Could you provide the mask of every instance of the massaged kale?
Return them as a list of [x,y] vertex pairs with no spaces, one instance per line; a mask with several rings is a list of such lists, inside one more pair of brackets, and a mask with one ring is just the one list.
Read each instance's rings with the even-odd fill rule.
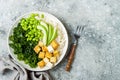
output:
[[21,27],[20,23],[17,25],[18,26],[13,29],[13,33],[9,38],[9,40],[12,42],[8,45],[10,45],[10,47],[12,47],[14,51],[14,54],[16,54],[18,59],[24,61],[25,63],[31,65],[29,66],[33,68],[37,67],[37,62],[39,61],[38,56],[39,55],[35,53],[33,49],[37,43],[36,41],[28,41],[25,35],[28,33],[22,28],[22,25]]

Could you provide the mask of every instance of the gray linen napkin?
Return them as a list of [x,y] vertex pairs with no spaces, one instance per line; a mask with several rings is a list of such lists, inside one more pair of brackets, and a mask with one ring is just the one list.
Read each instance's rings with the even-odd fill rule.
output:
[[36,72],[27,70],[20,65],[13,59],[12,58],[9,54],[8,56],[0,56],[0,74],[5,75],[9,70],[14,72],[17,73],[11,76],[11,80],[53,80],[50,76],[48,72],[47,71],[43,72],[38,72],[40,71]]

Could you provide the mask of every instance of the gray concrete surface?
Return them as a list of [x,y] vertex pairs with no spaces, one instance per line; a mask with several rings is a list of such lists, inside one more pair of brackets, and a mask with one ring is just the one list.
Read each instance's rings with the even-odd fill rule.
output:
[[[50,71],[51,75],[53,76],[55,80],[120,80],[120,0],[0,0],[0,55],[4,54],[8,54],[7,43],[7,37],[8,31],[12,26],[12,25],[16,19],[17,18],[21,15],[28,12],[32,11],[36,11],[36,10],[49,12],[59,18],[64,24],[70,35],[73,33],[77,25],[82,25],[86,24],[87,26],[84,31],[79,42],[79,44],[77,48],[74,62],[72,66],[71,72],[66,72],[65,70],[65,66],[67,62],[67,57],[56,67],[51,70]],[[6,76],[1,76],[0,74],[0,80],[9,80],[9,78],[10,74],[6,74]]]

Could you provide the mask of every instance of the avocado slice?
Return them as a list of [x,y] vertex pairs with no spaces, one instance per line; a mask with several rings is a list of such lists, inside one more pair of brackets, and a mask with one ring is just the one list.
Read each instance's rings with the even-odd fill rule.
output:
[[40,24],[45,27],[48,32],[48,24],[43,21],[41,21]]
[[39,25],[38,24],[37,29],[40,29],[43,33],[43,37],[42,42],[43,40],[44,45],[47,45],[47,37],[48,33],[45,27],[41,25]]
[[49,32],[48,37],[48,46],[50,44],[49,41],[51,40],[54,29],[52,25],[50,24],[49,23],[48,32]]
[[54,29],[52,35],[51,37],[50,35],[51,38],[48,43],[49,45],[57,36],[57,29],[56,28],[52,28]]

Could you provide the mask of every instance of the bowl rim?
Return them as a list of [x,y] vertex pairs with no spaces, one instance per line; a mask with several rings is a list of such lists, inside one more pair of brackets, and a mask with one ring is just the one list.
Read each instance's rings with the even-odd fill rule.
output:
[[[8,32],[7,37],[7,45],[8,51],[9,53],[16,62],[20,65],[26,69],[33,71],[45,71],[51,69],[55,67],[63,60],[67,53],[68,47],[69,43],[68,45],[69,42],[68,33],[66,28],[63,24],[57,17],[50,13],[43,11],[33,11],[23,14],[16,19],[11,26]],[[20,63],[20,61],[14,57],[14,55],[12,54],[15,54],[11,52],[13,51],[10,50],[9,42],[10,40],[9,39],[10,33],[15,26],[20,20],[21,18],[29,15],[29,14],[33,13],[38,13],[39,14],[44,13],[46,16],[46,14],[51,16],[56,19],[58,23],[61,23],[59,24],[63,27],[61,28],[64,28],[65,31],[64,31],[66,35],[65,37],[66,39],[66,43],[65,47],[66,45],[65,49],[66,47],[65,51],[66,50],[64,54],[61,58],[62,59],[59,59],[55,65],[51,68],[42,69],[30,68],[32,67],[29,68],[23,65],[28,65],[24,63],[25,64]]]

